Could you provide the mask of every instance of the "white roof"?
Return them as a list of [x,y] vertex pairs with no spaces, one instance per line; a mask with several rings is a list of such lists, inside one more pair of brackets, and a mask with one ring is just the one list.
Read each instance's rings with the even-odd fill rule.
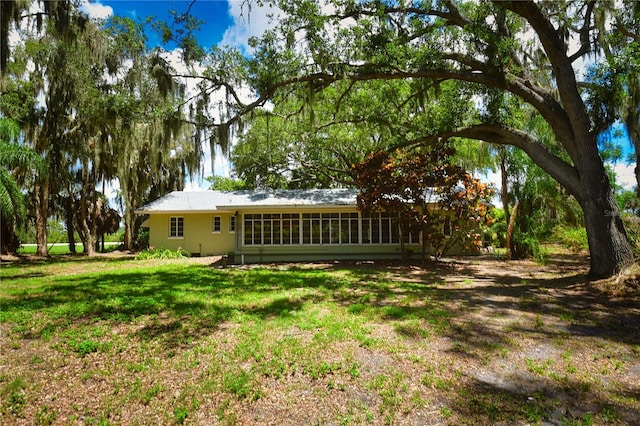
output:
[[236,191],[197,191],[193,192],[175,191],[139,208],[135,213],[142,214],[178,212],[207,212],[221,210],[228,210],[241,208],[306,206],[310,207],[333,206],[355,206],[358,192],[356,189],[312,189],[308,190],[291,190],[257,191],[252,190]]

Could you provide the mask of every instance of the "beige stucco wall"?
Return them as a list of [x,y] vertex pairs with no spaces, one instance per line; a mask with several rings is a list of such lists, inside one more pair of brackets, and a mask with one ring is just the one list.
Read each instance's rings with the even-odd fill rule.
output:
[[[161,248],[173,250],[183,249],[192,254],[199,254],[203,256],[212,255],[220,255],[235,251],[235,232],[229,232],[231,213],[186,213],[184,214],[151,214],[147,223],[150,229],[149,246],[155,248]],[[184,217],[184,238],[169,238],[169,222],[171,217]],[[221,216],[221,232],[213,232],[213,216]]]
[[[243,209],[238,212],[236,223],[236,232],[229,232],[229,225],[233,213],[227,212],[211,213],[151,214],[147,223],[150,229],[150,247],[175,250],[183,249],[192,254],[199,254],[203,256],[235,253],[235,262],[239,263],[243,261],[247,263],[277,261],[327,260],[350,259],[396,259],[401,258],[400,244],[361,244],[265,245],[243,245],[243,214],[330,213],[336,212],[355,213],[359,211],[353,207],[311,208],[293,208],[276,209]],[[169,222],[171,217],[184,217],[184,238],[169,238]],[[213,232],[213,216],[221,216],[221,232]],[[422,249],[420,244],[406,245],[414,253],[412,257],[419,257]]]

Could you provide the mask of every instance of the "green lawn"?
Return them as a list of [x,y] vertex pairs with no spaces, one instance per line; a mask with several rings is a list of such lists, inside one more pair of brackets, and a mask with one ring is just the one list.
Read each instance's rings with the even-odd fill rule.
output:
[[[572,310],[553,298],[583,279],[580,270],[554,276],[543,270],[537,278],[514,276],[508,279],[473,272],[474,262],[462,268],[409,265],[398,267],[352,264],[214,268],[197,259],[163,261],[151,260],[72,258],[2,265],[0,295],[0,341],[3,355],[0,373],[0,424],[452,424],[537,423],[548,420],[571,424],[632,423],[640,408],[637,385],[626,383],[640,367],[640,350],[635,335],[608,333],[616,307],[601,307],[596,319],[590,312]],[[570,329],[589,330],[572,335]],[[600,316],[609,308],[611,316]]]
[[[56,243],[48,245],[49,255],[53,256],[60,255],[66,255],[70,254],[68,243]],[[35,255],[37,247],[31,243],[27,245],[22,245],[18,250],[18,254],[23,255]],[[105,251],[111,251],[118,247],[122,243],[118,242],[105,242]],[[76,254],[82,254],[84,251],[83,245],[80,243],[76,243]]]

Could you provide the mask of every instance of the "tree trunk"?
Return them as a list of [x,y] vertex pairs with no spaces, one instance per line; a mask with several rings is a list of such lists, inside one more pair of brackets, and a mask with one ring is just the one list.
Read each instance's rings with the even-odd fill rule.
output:
[[88,217],[89,209],[87,202],[86,197],[82,196],[80,202],[80,217],[81,237],[83,245],[85,255],[90,256],[96,255],[95,254],[96,241],[88,223],[89,219]]
[[508,177],[506,153],[506,147],[499,146],[498,148],[500,164],[501,180],[501,189],[500,194],[506,225],[507,223],[507,229],[505,237],[506,257],[509,260],[514,257],[513,241],[512,240],[515,224],[515,217],[517,213],[518,204],[514,205],[513,213],[510,212],[509,207],[509,198]]
[[134,225],[135,215],[130,197],[129,187],[125,179],[120,179],[120,185],[123,199],[124,203],[124,224],[125,230],[123,240],[123,249],[130,251],[134,249],[133,245]]
[[0,253],[5,254],[9,252],[8,247],[9,243],[8,243],[10,231],[8,224],[8,221],[2,219],[2,216],[0,216]]
[[133,240],[134,230],[134,225],[135,217],[131,208],[125,207],[125,217],[124,215],[125,223],[124,241],[123,242],[124,246],[124,250],[132,251],[134,248]]
[[85,255],[92,256],[96,254],[97,236],[97,215],[100,209],[97,203],[97,194],[95,188],[95,179],[92,179],[92,173],[88,161],[85,160],[83,174],[83,189],[80,197],[79,214],[79,223],[81,236]]
[[67,229],[68,245],[70,254],[76,254],[75,239],[73,223],[73,219],[67,219],[66,223],[67,227]]
[[15,233],[15,226],[13,221],[5,220],[0,216],[0,252],[4,254],[9,253],[15,254],[19,247],[19,242],[17,237]]
[[506,256],[507,260],[511,260],[517,258],[517,254],[514,248],[513,241],[513,236],[515,229],[515,222],[517,215],[519,203],[516,202],[509,220],[507,223],[506,242]]
[[506,161],[506,155],[503,151],[500,156],[501,182],[501,200],[503,205],[503,209],[507,225],[509,225],[510,221],[509,201],[508,184],[508,175]]
[[48,204],[49,198],[49,178],[46,176],[42,178],[42,182],[40,182],[40,178],[36,177],[36,182],[34,186],[34,199],[35,221],[37,250],[35,255],[48,257],[47,236]]
[[125,208],[125,234],[128,235],[128,250],[132,251],[135,249],[134,244],[134,240],[137,233],[139,227],[136,223],[136,217],[135,212],[134,201],[129,193],[127,193]]
[[608,176],[594,140],[592,144],[586,143],[582,144],[579,168],[582,193],[582,197],[579,201],[583,210],[590,254],[590,276],[596,278],[607,277],[619,273],[634,262],[634,255],[624,227],[619,208]]
[[69,191],[66,201],[66,211],[65,218],[68,240],[69,250],[71,254],[76,254],[75,239],[75,230],[73,217],[74,215],[74,205],[72,196]]
[[606,277],[616,274],[633,263],[634,259],[633,253],[625,231],[624,226],[616,200],[607,175],[603,166],[602,171],[598,173],[583,173],[584,197],[582,204],[584,214],[590,254],[590,276],[595,278]]

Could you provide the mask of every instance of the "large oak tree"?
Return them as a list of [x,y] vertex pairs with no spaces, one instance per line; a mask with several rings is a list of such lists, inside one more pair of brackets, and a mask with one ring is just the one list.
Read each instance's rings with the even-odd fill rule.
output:
[[[613,11],[593,1],[575,2],[482,2],[418,1],[413,2],[336,0],[323,7],[315,1],[282,1],[276,2],[285,16],[276,29],[253,41],[255,53],[243,75],[258,94],[253,102],[242,103],[234,96],[227,96],[231,118],[220,121],[223,127],[235,124],[237,118],[262,105],[275,94],[294,85],[307,85],[310,93],[315,93],[340,81],[403,80],[428,82],[436,85],[452,79],[477,93],[480,106],[489,89],[506,92],[518,98],[541,118],[554,136],[551,147],[534,132],[497,122],[479,120],[470,125],[433,132],[429,128],[405,145],[436,143],[456,136],[515,146],[526,152],[534,162],[561,184],[578,202],[583,210],[591,257],[591,275],[606,276],[616,273],[634,261],[610,182],[598,150],[598,134],[581,91],[579,65],[601,50],[599,42]],[[211,87],[224,88],[233,95],[234,91],[217,79],[210,79]],[[216,75],[214,63],[208,75]],[[561,149],[564,155],[556,155],[556,149]]]

